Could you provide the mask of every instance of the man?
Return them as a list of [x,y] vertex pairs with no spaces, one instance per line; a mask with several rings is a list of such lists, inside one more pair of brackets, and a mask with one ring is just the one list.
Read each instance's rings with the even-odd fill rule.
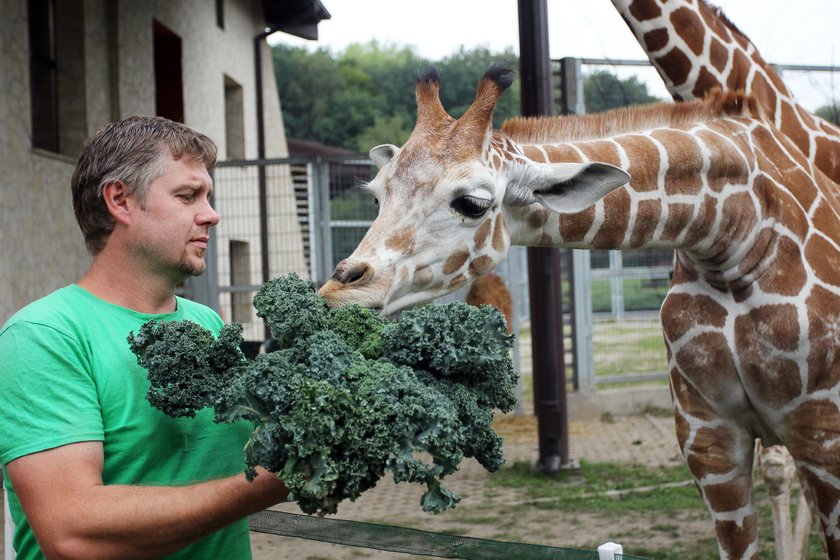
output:
[[205,409],[191,419],[170,419],[146,403],[147,380],[125,338],[148,320],[192,320],[218,333],[223,321],[211,309],[175,296],[175,288],[189,276],[203,273],[210,228],[220,220],[209,202],[213,187],[208,171],[215,165],[216,147],[210,139],[178,123],[155,117],[133,117],[105,126],[85,143],[72,182],[74,210],[92,258],[90,269],[77,283],[58,290],[17,312],[0,331],[0,457],[15,527],[14,545],[19,558],[154,558],[227,559],[251,558],[246,516],[285,499],[288,491],[276,477],[264,470],[251,484],[245,479],[242,452],[252,426],[214,424],[211,410]]

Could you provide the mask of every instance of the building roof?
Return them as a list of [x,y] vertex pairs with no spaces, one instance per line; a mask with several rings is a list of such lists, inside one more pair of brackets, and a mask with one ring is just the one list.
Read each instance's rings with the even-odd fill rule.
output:
[[266,22],[271,28],[309,40],[317,40],[318,36],[317,26],[320,21],[332,18],[330,14],[319,0],[264,0],[263,4]]

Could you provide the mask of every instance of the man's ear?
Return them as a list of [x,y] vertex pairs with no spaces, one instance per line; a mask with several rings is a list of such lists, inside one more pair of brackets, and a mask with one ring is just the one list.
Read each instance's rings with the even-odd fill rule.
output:
[[102,197],[109,212],[115,220],[122,223],[126,223],[130,216],[131,205],[130,207],[128,188],[124,182],[120,181],[112,181],[104,184],[102,188]]
[[630,179],[629,174],[615,166],[599,162],[583,163],[566,163],[548,164],[529,162],[511,167],[504,203],[510,206],[520,206],[537,203],[556,213],[567,214],[579,212],[586,209],[611,192],[627,183]]

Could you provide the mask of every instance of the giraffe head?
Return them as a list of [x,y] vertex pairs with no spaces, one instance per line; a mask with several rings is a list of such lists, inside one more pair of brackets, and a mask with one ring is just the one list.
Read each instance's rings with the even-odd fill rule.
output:
[[410,305],[434,299],[468,284],[473,278],[490,272],[506,257],[511,241],[511,210],[537,203],[555,212],[579,212],[627,181],[627,174],[609,165],[596,163],[538,163],[525,158],[520,150],[500,132],[492,130],[492,114],[499,98],[513,81],[513,71],[494,66],[480,79],[475,100],[458,120],[447,114],[439,99],[440,79],[435,69],[418,79],[416,88],[417,118],[414,130],[403,147],[380,145],[370,150],[370,157],[381,170],[365,188],[378,203],[379,214],[352,256],[340,262],[320,293],[334,306],[354,303],[392,313]]

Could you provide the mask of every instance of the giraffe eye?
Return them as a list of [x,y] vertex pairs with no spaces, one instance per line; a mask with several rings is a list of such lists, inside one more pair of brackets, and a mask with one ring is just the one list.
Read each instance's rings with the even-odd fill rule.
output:
[[451,204],[451,208],[463,216],[470,218],[479,218],[485,215],[491,206],[491,200],[468,195],[455,198]]

